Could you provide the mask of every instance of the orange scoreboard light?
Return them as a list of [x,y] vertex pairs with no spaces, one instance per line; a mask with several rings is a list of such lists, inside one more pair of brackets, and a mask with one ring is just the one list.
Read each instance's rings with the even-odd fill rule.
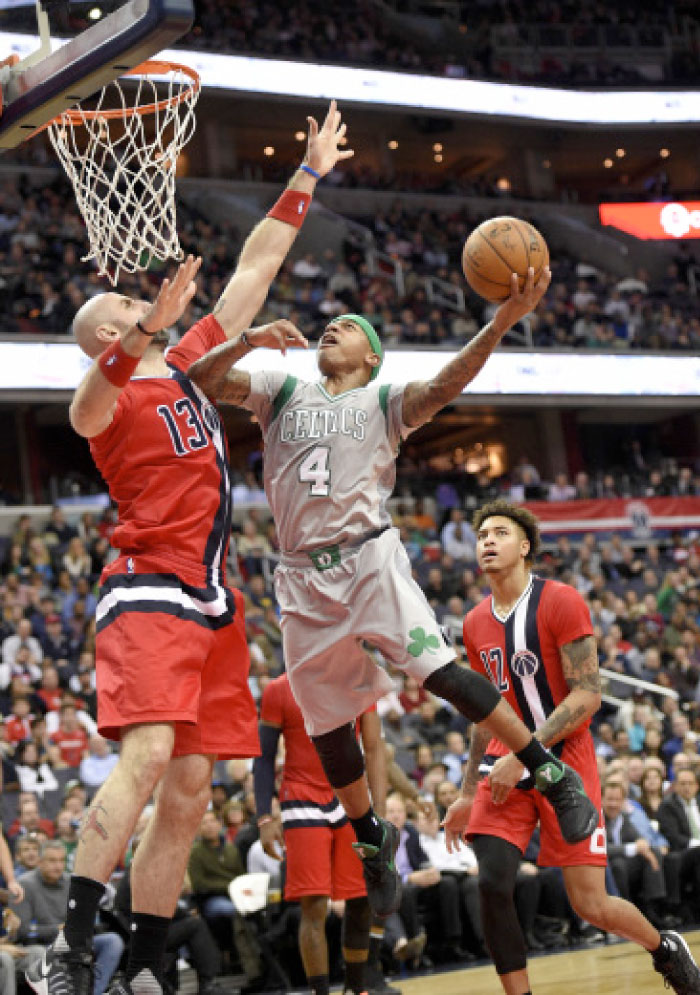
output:
[[692,238],[700,238],[700,201],[676,202],[607,203],[599,205],[599,217],[603,225],[611,226],[641,239],[674,240]]

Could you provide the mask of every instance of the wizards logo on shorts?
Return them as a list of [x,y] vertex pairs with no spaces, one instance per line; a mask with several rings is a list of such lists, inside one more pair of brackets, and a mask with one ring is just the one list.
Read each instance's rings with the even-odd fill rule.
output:
[[511,659],[511,671],[522,679],[534,677],[540,666],[540,662],[536,654],[527,649],[522,649],[515,652]]

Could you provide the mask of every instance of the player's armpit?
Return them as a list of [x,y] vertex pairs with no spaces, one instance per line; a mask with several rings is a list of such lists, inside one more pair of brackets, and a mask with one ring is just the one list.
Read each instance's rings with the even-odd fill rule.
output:
[[561,648],[562,668],[565,679],[570,689],[585,690],[597,695],[601,694],[601,687],[596,640],[592,635],[587,635],[565,644]]
[[218,347],[191,365],[187,372],[188,377],[213,401],[232,404],[242,404],[247,398],[250,392],[251,381],[249,372],[231,368],[231,364],[236,358],[233,353],[235,343],[227,343],[226,345]]

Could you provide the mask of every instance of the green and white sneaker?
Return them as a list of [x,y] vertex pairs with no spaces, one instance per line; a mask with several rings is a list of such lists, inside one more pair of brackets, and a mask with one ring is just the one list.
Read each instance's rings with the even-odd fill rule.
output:
[[400,832],[390,823],[380,817],[379,821],[384,831],[384,836],[380,846],[357,842],[352,844],[355,851],[362,860],[364,877],[369,901],[373,913],[378,916],[385,917],[398,910],[401,899],[401,880],[396,869],[394,857],[400,842]]
[[547,762],[535,770],[535,786],[547,799],[553,807],[564,840],[570,844],[578,843],[591,836],[598,824],[599,814],[595,807],[586,794],[580,775],[566,764],[559,766],[553,762]]

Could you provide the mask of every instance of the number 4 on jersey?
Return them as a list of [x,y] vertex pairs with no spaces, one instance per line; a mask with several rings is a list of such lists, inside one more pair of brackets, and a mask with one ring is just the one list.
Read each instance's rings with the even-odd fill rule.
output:
[[299,467],[299,478],[301,482],[310,483],[309,494],[313,496],[328,496],[330,492],[330,483],[331,473],[329,465],[330,451],[328,447],[318,446],[313,449],[304,459]]

